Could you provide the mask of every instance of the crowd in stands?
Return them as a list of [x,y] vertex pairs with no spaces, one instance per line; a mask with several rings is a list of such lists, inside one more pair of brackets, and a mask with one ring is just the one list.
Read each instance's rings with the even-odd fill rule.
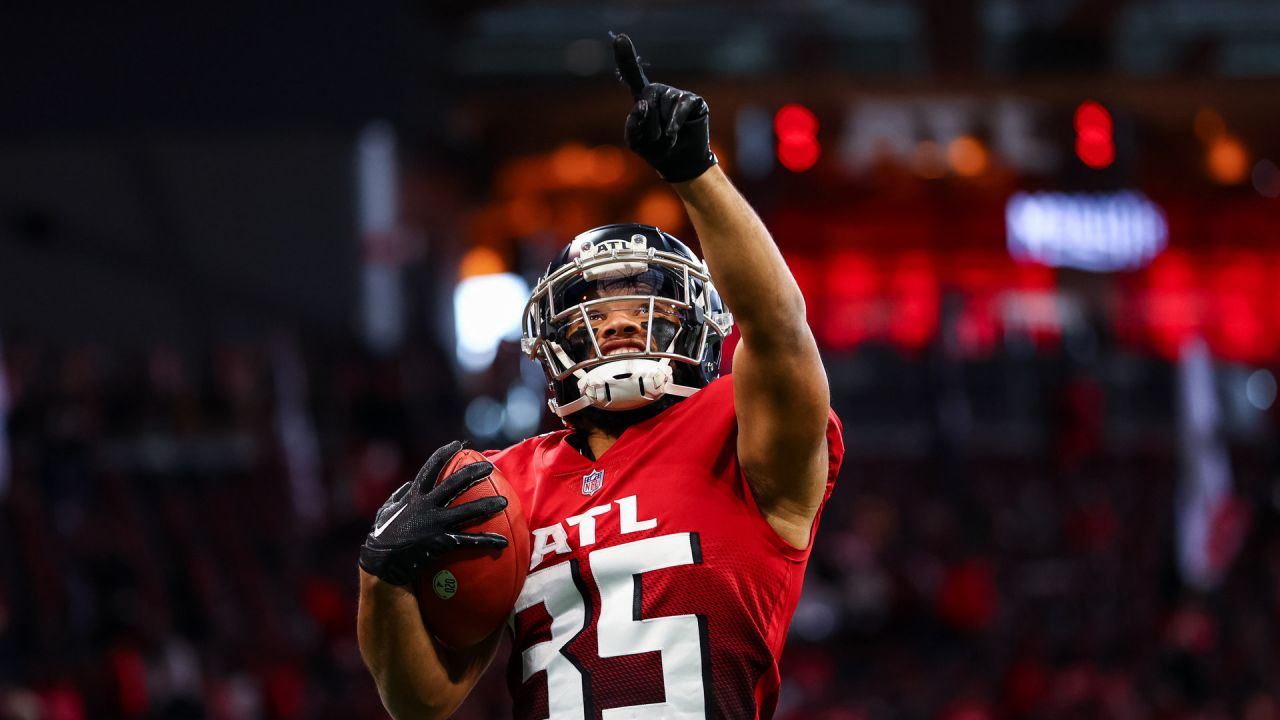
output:
[[[224,344],[198,353],[158,347],[142,352],[95,347],[57,348],[29,340],[6,344],[8,467],[0,472],[0,720],[318,720],[386,717],[355,644],[356,552],[378,505],[435,447],[463,434],[465,398],[446,354],[425,342],[383,359],[349,348]],[[927,420],[924,452],[881,453],[855,440],[819,532],[806,586],[783,659],[782,720],[1211,719],[1280,720],[1280,504],[1275,440],[1232,448],[1234,481],[1251,510],[1245,542],[1221,585],[1210,591],[1189,591],[1173,562],[1174,501],[1179,473],[1176,436],[1170,431],[1118,453],[1102,440],[1108,392],[1083,375],[1045,384],[1037,422],[1049,438],[1030,452],[972,451]],[[457,716],[466,720],[509,717],[503,674],[495,667]],[[841,391],[841,363],[831,363],[836,409],[849,418],[847,433],[872,432],[875,413]]]

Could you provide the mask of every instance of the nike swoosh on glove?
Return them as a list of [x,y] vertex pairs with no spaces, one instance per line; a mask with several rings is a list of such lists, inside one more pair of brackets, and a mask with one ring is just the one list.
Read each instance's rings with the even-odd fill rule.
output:
[[507,544],[506,538],[494,533],[468,533],[457,530],[500,512],[507,506],[507,499],[500,496],[484,498],[453,507],[449,506],[457,497],[492,473],[493,465],[487,462],[477,462],[464,466],[436,484],[436,479],[445,465],[464,445],[456,440],[435,451],[412,480],[396,490],[378,511],[373,528],[362,545],[358,563],[367,572],[390,584],[406,585],[416,577],[428,560],[462,547],[504,548]]

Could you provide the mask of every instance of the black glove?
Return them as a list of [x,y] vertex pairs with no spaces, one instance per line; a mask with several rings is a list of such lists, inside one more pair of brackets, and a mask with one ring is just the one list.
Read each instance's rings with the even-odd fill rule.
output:
[[455,528],[472,524],[505,508],[508,500],[502,496],[484,498],[453,507],[448,507],[459,495],[491,474],[494,466],[487,462],[477,462],[461,468],[436,485],[435,481],[444,466],[462,447],[462,443],[455,441],[435,451],[419,471],[413,481],[406,483],[394,492],[377,513],[375,524],[360,550],[359,564],[367,572],[390,584],[405,585],[412,581],[428,559],[461,547],[506,548],[507,540],[499,534],[457,532]]
[[640,66],[640,61],[631,39],[625,34],[611,34],[619,78],[629,86],[635,103],[626,121],[625,139],[631,150],[641,156],[668,182],[679,182],[694,179],[719,162],[710,148],[709,133],[709,111],[705,100],[698,95],[662,84],[649,82]]

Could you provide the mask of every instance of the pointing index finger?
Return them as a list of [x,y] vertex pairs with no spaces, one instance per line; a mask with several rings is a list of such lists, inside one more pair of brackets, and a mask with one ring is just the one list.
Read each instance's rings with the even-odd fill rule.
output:
[[620,79],[628,85],[635,100],[639,100],[644,89],[649,83],[640,64],[634,45],[630,38],[624,33],[612,34],[615,60]]

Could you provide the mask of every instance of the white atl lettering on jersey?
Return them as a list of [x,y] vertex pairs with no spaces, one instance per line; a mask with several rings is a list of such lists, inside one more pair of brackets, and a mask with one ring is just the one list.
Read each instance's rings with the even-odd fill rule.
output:
[[616,504],[618,511],[618,534],[626,534],[658,528],[657,518],[638,520],[637,495],[617,499],[614,503],[593,507],[580,514],[568,517],[564,521],[532,531],[533,545],[530,570],[536,567],[551,553],[566,554],[573,551],[565,525],[577,529],[577,547],[593,546],[597,539],[597,517],[607,515]]

